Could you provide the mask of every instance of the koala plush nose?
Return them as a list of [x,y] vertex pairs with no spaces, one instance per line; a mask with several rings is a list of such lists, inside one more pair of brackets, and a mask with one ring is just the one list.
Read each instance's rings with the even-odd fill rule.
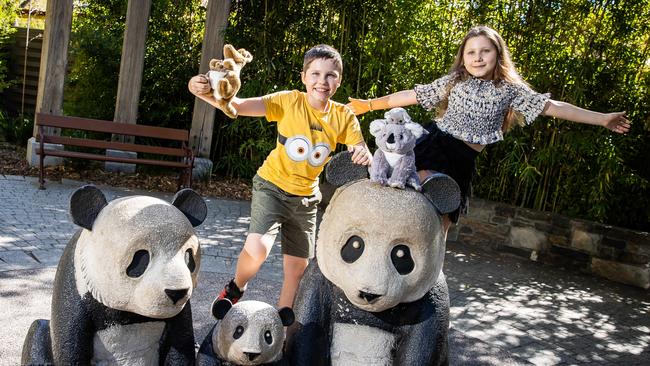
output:
[[186,296],[188,292],[188,289],[179,289],[177,290],[165,289],[165,292],[167,295],[173,302],[175,304],[180,300]]
[[395,143],[395,139],[394,134],[391,133],[388,137],[387,139],[387,143]]

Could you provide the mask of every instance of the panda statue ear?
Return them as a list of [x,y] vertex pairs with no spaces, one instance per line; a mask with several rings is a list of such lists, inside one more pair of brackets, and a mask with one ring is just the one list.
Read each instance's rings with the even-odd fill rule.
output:
[[440,214],[446,214],[455,211],[460,205],[460,201],[461,193],[458,184],[450,176],[440,173],[434,173],[425,180],[422,185],[422,192],[436,208]]
[[213,302],[212,307],[212,314],[216,319],[220,320],[224,318],[228,311],[232,308],[233,304],[230,300],[224,298],[217,301]]
[[325,174],[327,182],[335,186],[339,187],[353,181],[364,179],[368,178],[368,168],[369,167],[353,163],[351,158],[353,153],[346,151],[335,154],[329,161],[325,169]]
[[204,221],[207,216],[207,205],[201,196],[191,189],[186,188],[177,192],[172,201],[172,205],[178,208],[189,220],[193,227],[200,225]]
[[73,192],[70,199],[70,207],[69,211],[75,224],[86,229],[91,230],[94,222],[102,209],[107,205],[107,201],[103,193],[99,189],[92,185],[86,185]]
[[294,323],[295,319],[295,315],[292,309],[288,307],[284,307],[278,310],[278,312],[282,322],[283,326],[289,326]]

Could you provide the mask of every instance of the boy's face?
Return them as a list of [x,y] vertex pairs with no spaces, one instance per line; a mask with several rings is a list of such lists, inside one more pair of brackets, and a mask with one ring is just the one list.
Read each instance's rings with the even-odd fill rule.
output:
[[305,71],[301,72],[301,79],[306,88],[308,101],[312,107],[321,110],[325,109],[330,98],[333,96],[340,85],[341,79],[341,73],[333,59],[318,58],[313,60]]

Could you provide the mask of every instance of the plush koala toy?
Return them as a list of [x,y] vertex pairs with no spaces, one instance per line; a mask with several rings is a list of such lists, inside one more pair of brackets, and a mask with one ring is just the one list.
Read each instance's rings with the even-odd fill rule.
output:
[[231,104],[232,97],[233,99],[241,87],[240,72],[244,65],[252,60],[252,55],[245,49],[235,49],[231,44],[225,44],[223,50],[224,60],[212,59],[209,64],[210,70],[207,74],[214,98],[216,99],[219,109],[225,113],[229,118],[237,118],[237,112]]
[[241,301],[233,305],[227,298],[213,303],[212,314],[218,321],[206,337],[202,344],[197,357],[197,366],[248,365],[277,365],[282,357],[282,350],[284,343],[284,327],[292,324],[294,320],[294,314],[291,308],[283,308],[278,311],[270,305],[263,302],[251,300]]
[[415,156],[413,151],[417,139],[428,132],[422,126],[413,122],[404,108],[393,108],[385,113],[384,118],[372,121],[370,125],[370,131],[373,136],[378,147],[374,154],[373,163],[370,169],[370,179],[380,184],[402,189],[407,185],[420,192],[421,187],[415,166]]
[[[445,242],[441,214],[458,206],[460,197],[451,197],[447,202],[455,202],[455,206],[444,203],[439,209],[438,202],[428,199],[442,195],[426,195],[413,190],[395,189],[375,184],[366,179],[357,179],[338,188],[330,201],[320,224],[316,248],[316,259],[310,263],[299,286],[294,307],[297,321],[288,329],[287,356],[291,365],[442,365],[447,363],[447,336],[449,321],[449,299],[446,281],[442,271],[445,249]],[[447,185],[457,185],[452,179],[440,177],[425,189],[441,189],[458,195],[458,190],[448,189]],[[333,160],[329,163],[341,161],[345,165],[348,159]]]
[[207,213],[206,203],[198,194],[189,189],[179,191],[170,203],[156,198],[144,196],[130,196],[107,202],[102,192],[93,186],[84,186],[73,193],[70,200],[70,212],[73,222],[81,227],[67,245],[58,265],[53,286],[51,321],[38,320],[33,323],[24,343],[21,364],[88,365],[92,364],[149,365],[193,365],[195,361],[194,334],[189,300],[196,285],[200,264],[200,247],[194,228],[202,223]]

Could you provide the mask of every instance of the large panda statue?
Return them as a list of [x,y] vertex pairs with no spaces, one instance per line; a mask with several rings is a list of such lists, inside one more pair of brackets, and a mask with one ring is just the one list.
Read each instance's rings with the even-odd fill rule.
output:
[[206,337],[199,350],[197,358],[197,366],[264,365],[282,365],[283,350],[285,337],[284,327],[292,324],[294,320],[294,314],[291,308],[283,308],[278,310],[266,303],[253,300],[240,301],[234,305],[226,298],[213,303],[212,314],[218,321]]
[[[455,182],[447,176],[437,175],[432,183],[425,185],[424,193],[385,187],[364,178],[345,184],[336,190],[323,216],[319,229],[316,248],[316,259],[310,263],[300,284],[294,308],[297,320],[288,330],[287,351],[291,365],[436,365],[447,364],[447,335],[449,323],[449,301],[447,285],[442,270],[445,251],[445,241],[440,214],[453,211],[459,204],[459,191]],[[366,173],[352,174],[348,171],[344,176],[355,175],[362,177]],[[329,165],[338,162],[333,158]],[[355,169],[348,166],[342,170]]]
[[81,227],[66,247],[58,265],[53,288],[51,321],[37,320],[32,324],[23,348],[22,364],[85,365],[89,364],[126,365],[191,365],[196,361],[191,309],[189,300],[196,285],[200,264],[200,247],[194,228],[203,222],[208,210],[203,199],[191,189],[180,190],[175,196],[171,204],[156,198],[144,196],[133,196],[116,199],[108,203],[102,192],[93,186],[84,186],[73,193],[70,202],[70,213],[75,224]]

